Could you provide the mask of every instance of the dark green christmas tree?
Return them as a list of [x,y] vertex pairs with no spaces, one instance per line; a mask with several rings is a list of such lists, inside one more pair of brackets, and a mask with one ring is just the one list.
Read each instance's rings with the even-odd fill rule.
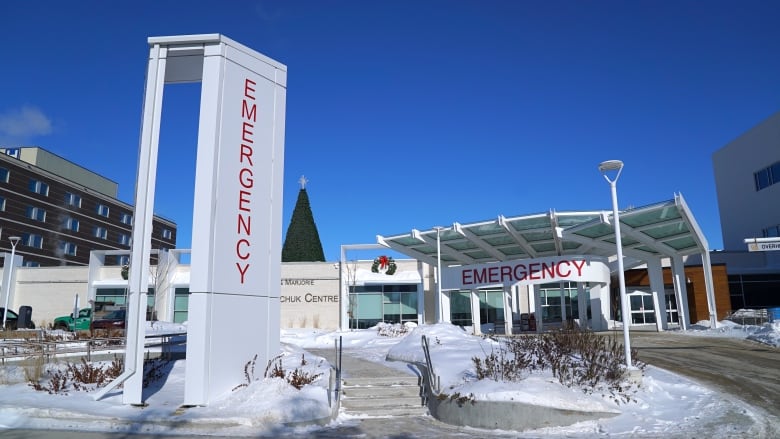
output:
[[282,251],[282,262],[324,262],[325,260],[323,249],[312,213],[308,196],[305,187],[307,180],[302,176],[300,180],[301,186],[296,203],[286,235]]

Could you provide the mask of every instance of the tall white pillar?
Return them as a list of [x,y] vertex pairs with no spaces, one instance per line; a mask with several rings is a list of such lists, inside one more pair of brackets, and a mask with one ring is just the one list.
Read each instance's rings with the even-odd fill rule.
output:
[[475,335],[481,335],[481,324],[480,305],[479,290],[470,290],[470,296],[472,317],[473,331]]
[[650,288],[652,292],[656,319],[656,327],[659,332],[668,329],[667,315],[666,310],[665,285],[664,286],[661,262],[659,258],[651,257],[647,259],[647,267],[650,283]]
[[677,256],[672,257],[672,273],[675,292],[677,299],[678,316],[680,324],[682,330],[685,331],[690,324],[690,314],[688,306],[687,293],[687,279],[683,260],[681,256],[677,255]]

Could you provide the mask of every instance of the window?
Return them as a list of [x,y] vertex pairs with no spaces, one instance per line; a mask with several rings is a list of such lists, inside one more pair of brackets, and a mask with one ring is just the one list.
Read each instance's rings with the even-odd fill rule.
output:
[[6,201],[5,197],[0,197],[0,211],[5,211],[6,207]]
[[25,260],[23,263],[23,266],[26,267],[40,267],[40,263],[36,261]]
[[162,238],[165,239],[171,239],[172,235],[172,234],[171,230],[167,229],[164,228],[162,231]]
[[382,321],[392,323],[417,322],[417,310],[418,306],[417,299],[417,284],[388,284],[386,285],[374,285],[350,286],[350,294],[349,299],[351,316],[350,327],[363,329],[371,327]]
[[33,179],[29,179],[28,189],[31,191],[44,196],[48,196],[49,191],[49,187],[46,183]]
[[780,162],[776,162],[768,167],[760,170],[754,173],[754,176],[756,191],[759,191],[776,183],[780,183]]
[[27,206],[26,214],[28,218],[38,221],[45,222],[46,214],[45,210],[41,208],[32,206]]
[[8,169],[0,167],[0,182],[4,183],[8,183],[9,181],[10,172]]
[[67,217],[63,223],[63,225],[66,229],[71,231],[78,232],[79,230],[79,220],[73,218]]
[[104,227],[99,226],[94,228],[94,236],[101,239],[107,239],[107,229]]
[[19,157],[19,149],[17,148],[9,148],[5,150],[5,154],[7,155],[18,159]]
[[107,217],[109,216],[109,207],[105,205],[102,204],[98,204],[96,209],[98,214],[102,216]]
[[30,247],[41,249],[43,245],[43,239],[41,235],[27,233],[23,233],[21,241],[23,245]]
[[79,208],[81,207],[81,198],[79,195],[68,192],[66,192],[65,195],[65,202],[67,205]]
[[105,305],[122,306],[126,305],[127,301],[127,290],[124,288],[98,288],[96,291],[96,307]]
[[68,242],[61,242],[60,245],[60,249],[64,254],[72,256],[76,256],[77,248],[77,247],[74,243]]
[[128,255],[120,255],[122,256],[118,256],[117,261],[118,265],[129,265],[130,260],[130,256]]
[[124,212],[122,212],[120,216],[120,221],[124,224],[131,225],[132,223],[132,214]]
[[119,244],[127,246],[130,246],[131,240],[130,236],[126,234],[120,234],[118,240]]
[[175,288],[174,309],[174,323],[182,323],[187,321],[188,313],[189,292],[189,288]]
[[763,237],[780,237],[780,225],[776,225],[763,229]]

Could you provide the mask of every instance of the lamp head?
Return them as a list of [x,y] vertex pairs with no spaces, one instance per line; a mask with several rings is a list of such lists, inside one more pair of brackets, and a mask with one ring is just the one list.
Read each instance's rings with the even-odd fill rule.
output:
[[623,167],[623,162],[619,160],[610,160],[602,162],[599,166],[599,171],[603,173],[607,171],[614,170],[620,171]]
[[20,240],[21,238],[18,236],[10,236],[9,239],[11,241],[12,245],[16,245]]
[[[614,184],[618,179],[623,168],[623,162],[619,160],[609,160],[602,162],[599,166],[599,170],[610,184]],[[610,174],[614,174],[614,178],[610,179]]]

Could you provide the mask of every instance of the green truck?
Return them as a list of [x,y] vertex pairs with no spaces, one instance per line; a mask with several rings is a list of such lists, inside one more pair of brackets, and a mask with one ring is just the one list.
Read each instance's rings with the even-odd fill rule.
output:
[[71,331],[86,331],[90,330],[90,325],[92,320],[93,312],[92,308],[84,308],[78,311],[78,316],[74,319],[73,314],[57,317],[53,323],[53,329],[57,329]]

